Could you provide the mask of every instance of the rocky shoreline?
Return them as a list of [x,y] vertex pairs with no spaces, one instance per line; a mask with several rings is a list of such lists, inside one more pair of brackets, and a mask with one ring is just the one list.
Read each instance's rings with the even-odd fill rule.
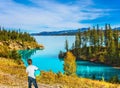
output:
[[9,50],[17,50],[30,49],[36,48],[39,49],[44,49],[44,46],[41,44],[35,43],[37,42],[25,42],[17,41],[13,41],[9,40],[11,41],[0,41],[0,46],[7,46]]

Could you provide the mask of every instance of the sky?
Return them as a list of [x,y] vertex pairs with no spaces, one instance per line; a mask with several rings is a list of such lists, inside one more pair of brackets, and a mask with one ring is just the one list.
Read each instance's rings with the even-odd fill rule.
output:
[[114,27],[120,27],[120,0],[0,0],[0,26],[4,26],[6,28],[13,29],[11,28],[24,30],[28,32],[33,32],[50,31],[67,30],[71,30],[81,28],[85,28],[94,26],[98,24],[101,26],[102,26],[107,23],[111,24]]

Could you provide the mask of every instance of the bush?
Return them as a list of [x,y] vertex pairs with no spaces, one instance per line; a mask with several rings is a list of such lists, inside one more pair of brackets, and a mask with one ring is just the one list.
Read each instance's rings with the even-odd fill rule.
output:
[[68,76],[66,75],[61,73],[61,72],[56,73],[58,74],[51,72],[46,72],[42,71],[41,74],[41,76],[39,77],[37,77],[37,81],[45,84],[49,84],[54,85],[52,84],[56,85],[54,84],[60,85],[60,88],[118,88],[118,85],[116,84],[111,84],[106,82],[93,80],[90,79],[80,78],[76,76],[70,76],[72,75]]
[[67,51],[66,56],[64,60],[64,70],[66,75],[72,75],[76,74],[76,59],[74,55],[70,52],[68,52]]
[[9,57],[9,52],[8,47],[4,46],[5,45],[0,45],[0,57],[10,58]]
[[109,82],[114,83],[120,83],[118,75],[114,75],[116,76],[111,77],[109,81]]
[[56,82],[56,76],[58,76],[51,71],[47,72],[41,71],[41,75],[39,79],[38,80],[41,81],[40,79],[42,79],[42,84],[43,83],[51,84]]
[[103,55],[100,55],[99,58],[100,63],[101,62],[105,62],[105,59]]
[[16,51],[18,50],[13,50],[11,51],[10,52],[9,57],[13,59],[19,64],[23,63],[22,62],[21,59],[21,55]]

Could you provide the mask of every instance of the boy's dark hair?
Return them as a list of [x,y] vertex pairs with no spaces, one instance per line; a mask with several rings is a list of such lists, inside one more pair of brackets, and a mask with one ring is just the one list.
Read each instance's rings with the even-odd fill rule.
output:
[[30,59],[27,60],[29,66],[30,65],[32,64],[32,60]]

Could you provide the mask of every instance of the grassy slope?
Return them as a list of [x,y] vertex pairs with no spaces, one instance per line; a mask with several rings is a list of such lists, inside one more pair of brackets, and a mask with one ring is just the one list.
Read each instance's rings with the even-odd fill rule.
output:
[[[17,64],[14,60],[2,58],[0,58],[0,84],[2,84],[10,86],[16,86],[21,84],[21,86],[24,86],[23,82],[24,83],[22,80],[26,80],[26,76],[27,77],[24,73],[25,73],[25,67],[22,65],[17,65]],[[27,87],[22,87],[25,88]]]
[[[104,82],[99,81],[95,81],[88,79],[74,77],[62,75],[63,74],[56,75],[58,74],[54,74],[51,72],[42,72],[41,76],[37,78],[37,81],[44,84],[57,85],[61,86],[61,88],[119,88],[118,86],[120,85],[116,84],[112,84]],[[22,88],[27,88],[27,75],[25,73],[25,68],[23,64],[21,65],[17,65],[17,64],[14,60],[2,58],[0,58],[0,86],[2,85],[6,85],[12,88],[15,86],[20,86]],[[44,88],[50,88],[50,86],[46,86],[48,87],[41,87]],[[58,88],[56,87],[51,87],[54,88]]]

